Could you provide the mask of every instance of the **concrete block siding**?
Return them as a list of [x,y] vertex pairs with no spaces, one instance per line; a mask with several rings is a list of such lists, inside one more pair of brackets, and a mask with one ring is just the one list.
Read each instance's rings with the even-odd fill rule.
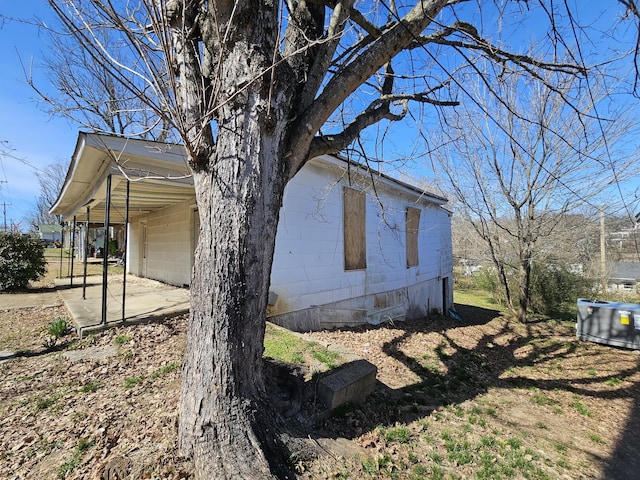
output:
[[[348,172],[342,162],[313,159],[301,170],[286,188],[279,222],[271,280],[271,290],[277,294],[278,300],[270,309],[270,314],[279,319],[292,318],[297,313],[302,325],[321,324],[320,311],[313,306],[331,307],[335,313],[345,308],[345,318],[350,322],[372,315],[396,315],[399,305],[408,316],[424,315],[434,309],[443,311],[452,304],[452,257],[449,213],[438,202],[415,191],[390,182],[377,181],[373,190],[370,176],[359,173],[354,167]],[[190,284],[197,217],[194,213],[194,199],[150,213],[133,216],[129,228],[128,268],[131,273],[179,286]],[[366,191],[366,269],[346,271],[344,265],[343,214],[343,186]],[[420,208],[421,214],[418,235],[418,266],[407,268],[405,237],[405,217],[407,207]]]
[[[193,253],[192,238],[193,225],[192,202],[189,201],[162,209],[151,214],[139,217],[130,223],[130,259],[129,264],[130,272],[140,276],[157,280],[173,285],[181,286],[190,284]],[[142,261],[144,246],[143,232],[146,228],[146,262]]]
[[[373,191],[370,178],[359,177],[354,171],[347,177],[344,170],[333,165],[312,161],[290,182],[286,189],[277,237],[271,280],[271,290],[277,293],[279,300],[270,312],[282,320],[291,316],[285,314],[318,305],[349,309],[354,308],[373,312],[375,295],[383,293],[396,300],[385,302],[386,309],[402,303],[415,316],[423,315],[433,308],[442,311],[450,306],[452,299],[450,293],[444,301],[442,282],[447,282],[447,292],[451,292],[452,262],[450,220],[448,212],[417,193],[380,185]],[[366,215],[367,269],[355,271],[345,271],[344,264],[342,221],[342,189],[343,185],[367,191]],[[419,265],[415,267],[406,268],[405,229],[405,213],[407,207],[421,208],[422,212],[418,236]],[[309,315],[315,325],[321,320]],[[345,315],[352,319],[354,313],[346,311]]]

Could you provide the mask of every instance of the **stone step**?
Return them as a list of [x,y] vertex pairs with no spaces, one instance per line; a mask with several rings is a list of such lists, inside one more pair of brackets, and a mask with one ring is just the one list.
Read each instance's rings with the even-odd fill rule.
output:
[[376,382],[377,367],[364,359],[356,359],[322,376],[318,382],[318,386],[317,391],[318,399],[322,402],[329,412],[346,403],[362,403],[366,398],[374,389]]

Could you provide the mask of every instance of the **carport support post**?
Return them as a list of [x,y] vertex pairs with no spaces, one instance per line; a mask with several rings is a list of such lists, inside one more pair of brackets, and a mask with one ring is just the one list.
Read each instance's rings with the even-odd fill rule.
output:
[[105,228],[103,244],[103,264],[102,299],[102,319],[101,324],[106,326],[107,320],[107,280],[108,258],[108,234],[110,219],[111,184],[112,177],[110,173],[107,177],[105,207]]
[[129,208],[130,192],[130,181],[127,179],[126,194],[125,223],[124,243],[122,255],[123,263],[123,281],[122,304],[122,321],[125,322],[126,281],[127,269],[127,261],[128,239]]
[[70,271],[70,286],[73,287],[74,269],[75,246],[76,221],[76,217],[74,214],[73,221],[73,227],[71,233],[71,255],[70,262],[71,266]]
[[90,209],[91,208],[87,207],[86,212],[86,226],[84,246],[84,257],[83,280],[83,284],[82,297],[84,301],[86,298],[86,285],[87,269],[89,250],[89,236],[90,214]]
[[63,260],[64,240],[64,222],[60,222],[61,230],[61,239],[60,250],[59,271],[59,278],[62,278],[62,268]]

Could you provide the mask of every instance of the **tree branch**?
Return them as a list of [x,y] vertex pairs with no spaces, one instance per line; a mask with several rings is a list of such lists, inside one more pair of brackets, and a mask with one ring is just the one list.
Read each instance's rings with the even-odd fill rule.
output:
[[402,20],[397,22],[387,30],[359,56],[358,61],[350,63],[331,79],[321,93],[305,111],[296,120],[298,126],[294,130],[289,142],[290,146],[289,156],[291,163],[289,171],[292,177],[308,158],[308,152],[297,152],[293,155],[293,145],[310,145],[313,137],[320,129],[324,123],[346,98],[379,69],[401,51],[408,47],[413,40],[428,26],[439,11],[451,2],[447,0],[421,0],[404,16]]

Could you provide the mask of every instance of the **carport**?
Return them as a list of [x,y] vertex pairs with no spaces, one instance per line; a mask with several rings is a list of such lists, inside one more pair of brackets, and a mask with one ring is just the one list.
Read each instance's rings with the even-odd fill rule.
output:
[[[117,290],[121,299],[121,321],[127,318],[126,302],[129,247],[127,240],[130,220],[168,206],[195,198],[192,178],[187,163],[187,157],[183,146],[175,144],[162,144],[148,141],[80,132],[67,175],[58,198],[50,210],[52,214],[61,215],[65,221],[73,223],[74,232],[79,224],[83,233],[80,247],[85,253],[82,257],[85,264],[81,297],[82,301],[96,303],[95,295],[88,296],[86,271],[88,244],[88,228],[103,225],[106,233],[112,226],[125,225],[124,246],[124,274]],[[109,313],[107,307],[108,283],[108,255],[104,254],[100,301],[100,325],[107,325]],[[71,289],[73,293],[78,294],[77,290]],[[73,286],[73,276],[70,281]]]

